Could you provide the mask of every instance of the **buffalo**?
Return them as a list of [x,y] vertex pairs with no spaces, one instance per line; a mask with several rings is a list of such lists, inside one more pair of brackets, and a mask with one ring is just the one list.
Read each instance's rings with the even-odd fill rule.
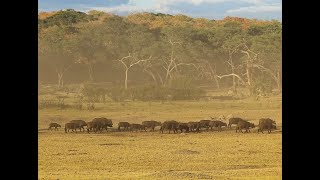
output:
[[105,118],[101,117],[99,118],[94,118],[92,121],[92,122],[96,122],[97,123],[96,128],[96,130],[100,130],[100,132],[104,129],[106,129],[106,132],[108,127],[112,127],[113,125],[112,120],[110,119]]
[[171,130],[175,133],[177,132],[178,124],[180,124],[176,121],[174,120],[170,120],[168,121],[164,121],[166,122],[162,123],[160,130],[161,133],[163,133],[163,131],[167,129],[169,132],[170,135]]
[[229,119],[229,123],[228,126],[230,129],[232,124],[236,124],[236,125],[241,121],[246,121],[241,118],[235,117],[233,117]]
[[94,131],[96,133],[99,127],[99,122],[91,122],[93,121],[87,123],[87,132],[90,133],[90,131]]
[[200,120],[199,124],[200,122],[200,128],[206,128],[207,132],[209,128],[209,122],[210,124],[211,120]]
[[209,125],[212,131],[214,127],[215,128],[218,128],[218,131],[221,131],[223,129],[220,127],[226,126],[228,125],[224,122],[218,120],[214,120],[210,122]]
[[259,120],[258,131],[259,134],[260,130],[263,134],[263,130],[266,129],[268,130],[268,134],[269,132],[270,134],[272,129],[276,129],[276,122],[273,120],[269,118],[263,118]]
[[129,126],[130,128],[130,123],[126,122],[119,122],[118,125],[118,130],[121,131],[120,128],[122,127],[125,129],[123,130],[128,130]]
[[55,130],[59,130],[56,128],[61,128],[61,125],[60,125],[56,123],[50,123],[49,126],[48,130],[52,130],[52,128],[55,128]]
[[69,122],[77,124],[77,128],[81,129],[80,130],[80,133],[82,128],[84,132],[84,126],[87,126],[87,123],[85,121],[81,120],[72,120]]
[[138,130],[142,131],[142,129],[143,129],[141,124],[130,124],[130,131],[136,130],[136,133]]
[[194,131],[199,132],[200,124],[199,122],[188,122],[189,131],[192,132]]
[[251,131],[250,130],[249,128],[251,128],[249,127],[253,128],[256,126],[252,123],[245,121],[239,121],[237,125],[236,132],[239,130],[239,131],[243,132],[242,129],[243,129],[247,130],[245,131],[246,133]]
[[184,132],[189,132],[189,130],[188,123],[179,123],[177,127],[177,130],[178,128],[181,132],[182,133],[184,129],[186,131]]
[[161,122],[156,121],[152,120],[148,121],[143,121],[142,124],[144,127],[145,128],[150,128],[151,130],[149,131],[154,131],[155,127],[157,126],[161,126]]
[[80,127],[77,125],[79,124],[68,122],[70,123],[66,123],[65,126],[65,133],[69,132],[70,128],[72,131],[73,133],[75,131],[77,134],[76,128]]

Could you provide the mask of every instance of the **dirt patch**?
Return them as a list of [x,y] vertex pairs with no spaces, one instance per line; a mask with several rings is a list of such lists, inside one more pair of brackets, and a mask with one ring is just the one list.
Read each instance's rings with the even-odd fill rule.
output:
[[170,178],[174,177],[176,179],[186,179],[184,178],[191,179],[213,179],[213,177],[209,175],[202,173],[196,173],[184,171],[179,171],[167,170],[169,171],[164,171],[150,175],[148,175],[149,177],[166,178]]
[[107,143],[103,144],[98,144],[101,146],[109,146],[118,145],[122,145],[124,144],[116,143]]
[[182,149],[184,150],[180,150],[173,152],[176,154],[187,154],[185,155],[192,154],[200,154],[200,152],[186,149]]
[[70,155],[83,155],[88,153],[69,153],[71,154],[67,154]]
[[229,169],[256,169],[265,168],[268,166],[264,165],[233,165],[232,167],[231,165]]

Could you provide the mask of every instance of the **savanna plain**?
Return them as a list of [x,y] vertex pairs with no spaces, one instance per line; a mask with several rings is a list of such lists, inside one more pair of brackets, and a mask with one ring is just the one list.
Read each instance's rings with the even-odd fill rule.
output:
[[[53,108],[49,109],[38,109],[38,179],[153,179],[282,179],[282,103],[281,96],[272,96],[258,99],[191,101],[141,102],[117,102],[97,103],[94,111],[69,109],[61,110]],[[207,131],[203,130],[199,133],[185,133],[169,134],[166,130],[163,134],[159,133],[159,126],[155,132],[116,132],[118,122],[125,121],[132,123],[140,123],[146,120],[155,120],[163,122],[167,120],[175,120],[181,122],[197,121],[229,114],[246,119],[257,125],[260,118],[268,117],[276,121],[278,128],[270,133],[257,133],[257,128],[252,129],[250,133],[236,133],[234,125],[232,129],[224,128],[220,133],[216,129]],[[90,132],[64,133],[64,124],[73,119],[82,119],[88,122],[97,117],[104,117],[112,119],[113,127],[108,132],[96,133]],[[56,122],[62,125],[61,129],[54,131],[47,130],[50,122]]]

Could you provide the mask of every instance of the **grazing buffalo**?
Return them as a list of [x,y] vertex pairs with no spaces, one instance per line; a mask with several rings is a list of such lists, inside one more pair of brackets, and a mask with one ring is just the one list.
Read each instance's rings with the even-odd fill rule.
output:
[[214,120],[210,122],[209,125],[212,131],[214,127],[215,128],[218,128],[218,131],[221,131],[223,129],[220,127],[226,126],[228,125],[224,122],[218,120]]
[[193,132],[194,131],[199,132],[200,127],[200,123],[198,122],[188,122],[189,131]]
[[153,131],[153,133],[156,126],[161,126],[161,122],[156,121],[152,120],[149,121],[143,121],[142,124],[145,128],[150,128],[151,130],[149,131]]
[[55,130],[59,130],[56,128],[61,128],[61,125],[60,125],[56,123],[50,123],[49,126],[48,130],[52,130],[52,128],[55,128]]
[[125,129],[123,130],[128,130],[129,126],[130,128],[130,123],[126,122],[119,122],[118,125],[118,130],[121,131],[120,128],[122,127]]
[[113,125],[112,120],[110,119],[105,118],[101,117],[99,118],[95,118],[91,121],[94,122],[98,123],[97,124],[96,130],[100,130],[101,133],[103,129],[106,129],[106,132],[108,127],[112,127]]
[[276,129],[276,122],[273,120],[269,118],[263,118],[259,120],[258,131],[259,134],[260,130],[263,134],[263,130],[267,129],[268,130],[268,134],[269,132],[270,134],[272,129]]
[[68,122],[70,123],[66,123],[65,126],[65,133],[69,132],[70,128],[72,131],[73,133],[75,131],[77,134],[76,128],[80,127],[77,125],[79,124]]
[[182,133],[184,129],[186,131],[184,132],[189,132],[189,128],[188,123],[179,123],[177,127],[177,130],[178,128],[181,132]]
[[252,123],[245,121],[239,121],[237,125],[236,132],[239,130],[240,131],[243,133],[242,129],[243,129],[247,130],[245,131],[247,134],[248,130],[250,133],[250,128],[249,130],[250,127],[253,128],[256,126]]
[[236,125],[241,121],[246,121],[241,118],[235,117],[232,118],[231,119],[230,117],[228,126],[230,129],[232,124],[236,124]]
[[139,129],[141,132],[142,129],[142,125],[140,124],[130,124],[130,131],[136,130],[136,133]]
[[209,122],[210,124],[211,120],[200,120],[199,124],[200,122],[200,128],[206,128],[207,132],[209,128]]
[[85,121],[81,120],[72,120],[69,122],[77,124],[77,128],[81,129],[80,130],[80,133],[82,128],[84,132],[84,126],[87,126],[87,123]]
[[177,132],[178,124],[180,124],[176,121],[174,120],[170,120],[168,121],[164,121],[166,122],[162,123],[160,130],[161,133],[163,133],[163,131],[167,129],[169,132],[170,135],[171,130],[175,133]]

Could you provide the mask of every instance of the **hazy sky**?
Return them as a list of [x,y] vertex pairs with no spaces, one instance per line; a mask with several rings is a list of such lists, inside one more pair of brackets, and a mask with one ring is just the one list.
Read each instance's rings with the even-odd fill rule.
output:
[[212,19],[221,19],[226,16],[232,16],[252,18],[263,19],[267,20],[276,19],[281,21],[282,15],[282,0],[38,0],[39,4],[39,11],[50,11],[64,9],[68,8],[86,12],[93,9],[102,11],[115,13],[121,15],[127,15],[128,13],[141,12],[150,12],[172,14],[184,14],[193,17],[202,17]]

